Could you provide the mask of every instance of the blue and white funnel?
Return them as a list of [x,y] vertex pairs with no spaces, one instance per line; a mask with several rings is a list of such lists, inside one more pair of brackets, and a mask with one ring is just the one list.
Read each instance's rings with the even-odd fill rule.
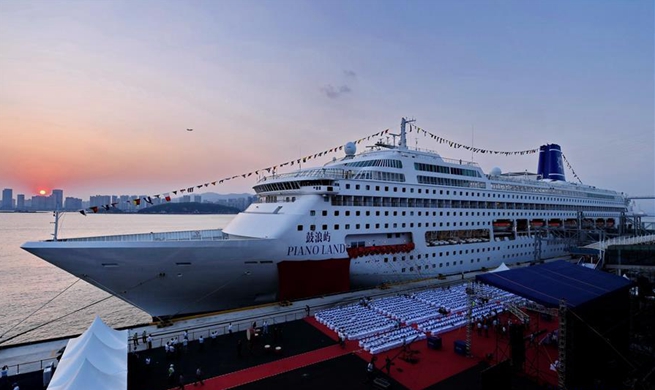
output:
[[560,146],[556,144],[548,144],[540,146],[540,150],[537,174],[542,176],[543,179],[547,179],[565,181],[565,175],[562,154]]

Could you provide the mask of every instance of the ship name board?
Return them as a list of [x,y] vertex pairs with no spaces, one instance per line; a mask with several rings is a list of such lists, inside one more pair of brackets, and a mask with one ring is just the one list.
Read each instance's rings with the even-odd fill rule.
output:
[[321,245],[315,245],[293,246],[288,246],[287,256],[296,256],[319,255],[326,255],[341,254],[346,253],[346,248],[345,244],[325,244]]

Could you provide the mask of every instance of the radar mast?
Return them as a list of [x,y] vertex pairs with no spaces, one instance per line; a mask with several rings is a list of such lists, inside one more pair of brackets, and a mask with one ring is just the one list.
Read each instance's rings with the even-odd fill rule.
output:
[[401,121],[401,129],[400,136],[399,149],[405,150],[407,149],[406,136],[406,124],[410,123],[415,122],[415,119],[407,120],[407,119],[403,117]]

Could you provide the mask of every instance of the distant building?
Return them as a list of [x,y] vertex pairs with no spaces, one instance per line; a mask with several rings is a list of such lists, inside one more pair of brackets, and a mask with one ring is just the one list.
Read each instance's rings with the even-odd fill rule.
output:
[[25,197],[25,195],[23,194],[18,194],[17,197],[16,208],[19,210],[26,210]]
[[191,197],[189,195],[185,195],[180,197],[178,202],[183,203],[191,202]]
[[53,189],[51,195],[49,196],[53,199],[51,201],[51,205],[53,210],[60,209],[64,206],[64,203],[63,190],[59,189]]
[[48,202],[48,197],[40,195],[36,195],[38,196],[33,196],[31,200],[31,209],[34,210],[48,210],[49,200]]
[[0,208],[4,210],[9,210],[13,209],[13,190],[11,189],[4,189],[2,192],[2,201],[1,206]]
[[222,205],[236,208],[242,211],[244,211],[250,204],[254,202],[257,198],[256,196],[249,196],[247,197],[242,197],[223,199],[219,200],[217,203]]
[[71,197],[66,197],[64,203],[64,209],[70,211],[75,210],[79,210],[83,208],[82,205],[83,204],[82,199]]
[[109,205],[111,202],[111,196],[107,195],[98,195],[94,196],[90,196],[90,207],[100,207],[104,205]]
[[133,206],[130,200],[130,196],[128,195],[120,195],[118,198],[118,202],[117,207],[123,210],[127,211],[131,211]]
[[193,201],[194,202],[200,203],[202,202],[202,198],[201,195],[195,195],[194,194],[192,202]]

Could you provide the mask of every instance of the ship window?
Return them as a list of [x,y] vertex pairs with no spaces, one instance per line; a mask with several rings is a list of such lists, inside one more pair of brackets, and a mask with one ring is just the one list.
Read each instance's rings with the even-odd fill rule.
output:
[[375,223],[375,228],[378,229],[379,229],[380,225],[378,222],[376,225]]
[[350,189],[350,184],[346,184],[345,187],[346,189]]
[[367,191],[370,190],[370,185],[366,185],[365,188]]
[[404,269],[403,267],[401,272],[405,272],[405,267]]
[[380,211],[376,211],[376,216],[380,216]]
[[298,231],[302,231],[303,229],[303,225],[298,225],[297,228]]
[[395,257],[393,257],[392,260],[394,262],[396,262],[397,258]]
[[375,188],[376,191],[379,191],[380,189],[379,185],[378,187],[377,185]]
[[385,191],[389,192],[387,191],[389,191],[389,187],[387,186],[385,186]]
[[365,228],[368,229],[370,229],[370,224],[365,224]]
[[348,210],[346,211],[345,212],[345,216],[350,216],[350,211]]
[[335,224],[334,226],[334,230],[339,230],[339,224]]
[[355,215],[358,216],[360,216],[360,211],[356,211]]
[[314,216],[316,215],[316,211],[315,210],[311,210],[310,212],[310,216]]
[[322,230],[327,230],[328,229],[328,225],[322,225]]
[[357,190],[361,189],[360,188],[360,185],[356,185],[355,188]]
[[335,211],[334,212],[334,216],[339,216],[339,211],[337,210]]
[[370,216],[370,211],[366,211],[365,215],[366,213],[366,216]]
[[311,231],[315,231],[316,230],[316,226],[314,225],[310,225],[310,229]]
[[388,258],[384,258],[384,262],[387,263],[388,263],[389,258],[388,260]]
[[327,216],[327,210],[323,210],[322,212],[322,216]]
[[345,224],[345,229],[348,230],[350,229],[350,224]]
[[355,226],[357,226],[354,228],[359,229],[360,229],[360,224],[356,224]]

